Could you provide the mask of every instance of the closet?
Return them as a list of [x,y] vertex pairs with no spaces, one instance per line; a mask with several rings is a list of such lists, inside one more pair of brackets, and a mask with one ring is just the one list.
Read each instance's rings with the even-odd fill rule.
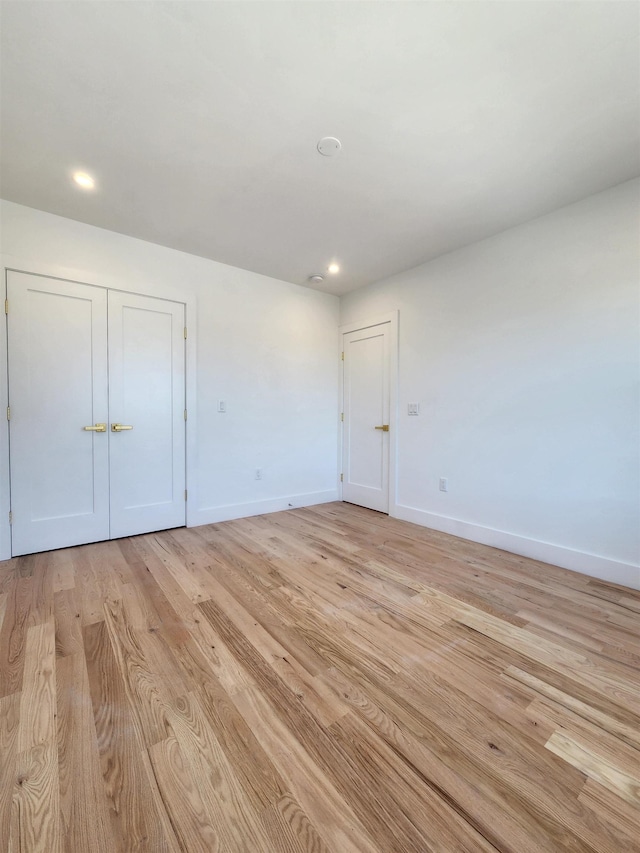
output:
[[185,307],[182,303],[38,275],[11,271],[7,272],[9,401],[12,555],[19,555],[185,525]]

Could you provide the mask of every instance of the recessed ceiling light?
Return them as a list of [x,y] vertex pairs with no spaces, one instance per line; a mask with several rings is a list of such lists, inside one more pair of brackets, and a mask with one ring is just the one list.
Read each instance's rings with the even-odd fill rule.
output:
[[328,267],[328,272],[332,274],[337,274],[340,270],[340,266],[336,263],[331,263]]
[[77,172],[73,174],[73,179],[76,184],[84,189],[93,189],[95,185],[95,180],[89,175],[85,173],[81,172]]

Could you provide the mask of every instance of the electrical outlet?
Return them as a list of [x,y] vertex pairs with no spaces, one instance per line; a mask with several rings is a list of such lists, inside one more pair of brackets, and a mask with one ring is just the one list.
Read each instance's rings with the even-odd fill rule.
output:
[[439,481],[439,490],[443,492],[447,492],[448,490],[448,482],[447,478],[440,478]]
[[262,480],[263,472],[262,468],[256,468],[255,473],[255,479],[258,480]]
[[222,400],[218,400],[217,407],[217,411],[220,413],[226,413],[226,401]]

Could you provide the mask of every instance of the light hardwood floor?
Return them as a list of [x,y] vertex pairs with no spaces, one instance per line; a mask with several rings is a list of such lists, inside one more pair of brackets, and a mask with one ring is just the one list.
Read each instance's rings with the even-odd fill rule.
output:
[[4,850],[23,853],[97,853],[123,851],[378,853],[577,851],[628,853],[640,850],[640,593],[341,504],[326,505],[187,530],[183,529],[20,558],[0,564],[0,832]]

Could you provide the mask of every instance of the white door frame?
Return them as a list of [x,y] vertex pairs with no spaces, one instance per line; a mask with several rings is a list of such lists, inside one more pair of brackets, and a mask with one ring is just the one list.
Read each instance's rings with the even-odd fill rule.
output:
[[[0,560],[9,559],[11,555],[11,531],[9,523],[10,499],[9,454],[9,440],[8,421],[4,412],[0,410]],[[3,407],[8,407],[8,397],[7,330],[6,317],[0,312],[0,398]],[[1,289],[3,304],[6,297],[6,273],[3,267]]]
[[344,350],[344,335],[348,333],[358,331],[388,323],[390,327],[389,368],[390,395],[389,432],[389,516],[397,518],[397,494],[398,404],[398,353],[399,313],[397,309],[388,313],[364,320],[341,325],[339,329],[340,387],[339,393],[340,407],[338,415],[339,428],[338,477],[338,490],[340,501],[343,497],[343,491],[341,477],[343,470],[344,448],[343,443],[344,425],[342,421],[342,415],[344,411],[344,371],[342,357]]
[[[198,525],[197,514],[197,445],[196,426],[197,422],[196,365],[197,300],[193,293],[176,287],[150,286],[146,279],[135,282],[135,286],[130,286],[137,277],[132,273],[132,282],[123,282],[121,278],[107,273],[79,275],[77,270],[31,260],[22,261],[8,255],[0,255],[1,284],[2,302],[7,296],[7,273],[11,271],[43,276],[178,302],[185,305],[185,320],[188,331],[185,353],[185,387],[187,415],[186,428],[186,523],[188,527]],[[0,561],[11,558],[11,530],[9,522],[10,500],[9,432],[5,411],[9,404],[9,392],[7,378],[8,365],[7,332],[6,317],[0,311],[0,399],[5,410],[0,413]]]

